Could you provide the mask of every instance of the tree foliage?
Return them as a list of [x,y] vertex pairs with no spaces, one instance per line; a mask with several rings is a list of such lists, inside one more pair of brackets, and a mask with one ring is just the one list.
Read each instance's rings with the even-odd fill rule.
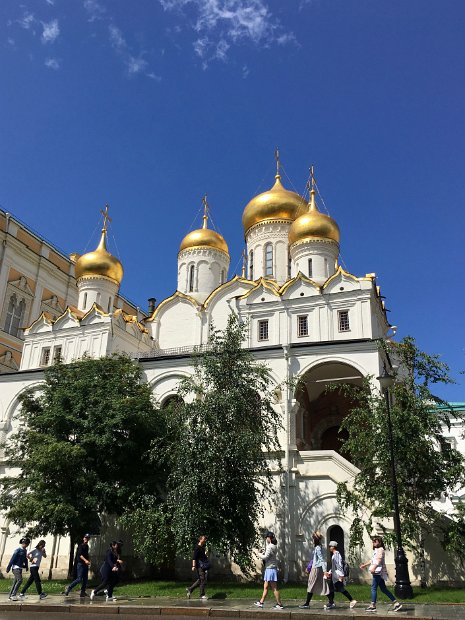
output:
[[[402,342],[385,344],[385,354],[398,365],[394,384],[390,389],[393,442],[398,488],[403,541],[405,545],[422,554],[425,534],[431,532],[443,537],[450,521],[437,511],[436,501],[465,484],[464,456],[444,440],[444,429],[448,428],[454,415],[446,403],[432,393],[432,385],[451,383],[448,366],[435,355],[429,355],[419,350],[413,338],[407,336]],[[382,520],[391,517],[393,510],[387,411],[385,397],[378,391],[371,378],[366,378],[362,387],[346,386],[340,388],[350,395],[354,405],[341,426],[349,433],[343,449],[360,471],[352,482],[339,484],[338,497],[344,508],[350,507],[356,516],[351,528],[351,547],[362,545],[363,533],[379,528]],[[387,531],[385,537],[393,542],[393,532]]]
[[150,387],[142,381],[141,369],[126,356],[116,355],[108,358],[94,359],[87,358],[67,365],[59,363],[46,370],[43,384],[39,391],[30,389],[20,397],[21,405],[17,428],[8,441],[5,452],[8,466],[21,469],[18,473],[0,479],[0,506],[9,520],[32,535],[70,535],[72,543],[86,531],[98,533],[102,513],[118,515],[126,508],[128,498],[142,486],[156,494],[162,480],[154,467],[146,467],[148,452],[156,438],[164,435],[163,425],[152,398]]
[[173,403],[167,416],[170,436],[169,472],[166,500],[164,506],[142,506],[136,520],[147,530],[150,521],[156,524],[157,537],[152,542],[145,540],[145,550],[153,560],[159,560],[160,547],[158,540],[168,541],[171,534],[177,554],[190,554],[194,543],[200,533],[206,533],[215,549],[230,556],[244,570],[250,569],[252,550],[258,537],[258,523],[265,501],[271,498],[271,459],[279,452],[278,433],[281,426],[280,417],[272,407],[272,381],[267,367],[255,361],[250,353],[242,347],[246,327],[231,313],[225,332],[212,330],[207,351],[194,355],[194,374],[183,380],[179,387],[179,403]]

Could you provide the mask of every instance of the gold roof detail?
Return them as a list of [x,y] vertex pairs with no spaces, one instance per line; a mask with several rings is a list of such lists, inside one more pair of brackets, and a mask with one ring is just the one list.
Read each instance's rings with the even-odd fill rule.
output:
[[269,222],[283,220],[291,222],[304,213],[307,207],[306,202],[303,197],[295,192],[285,189],[281,182],[281,176],[278,169],[275,179],[275,185],[267,191],[255,196],[246,206],[243,213],[242,220],[245,235],[253,225],[263,222]]
[[75,274],[77,279],[85,277],[105,277],[120,285],[124,272],[121,262],[108,251],[106,246],[107,224],[107,220],[110,219],[108,215],[108,205],[106,205],[106,209],[103,213],[104,217],[104,224],[102,230],[101,238],[98,246],[94,251],[87,253],[79,257],[75,264]]
[[312,182],[310,194],[310,203],[309,201],[307,212],[296,219],[291,226],[289,232],[289,244],[292,245],[301,241],[322,239],[333,241],[339,244],[340,238],[340,232],[338,224],[331,217],[320,212],[316,204],[315,195],[316,191],[312,165],[311,174]]
[[186,249],[199,248],[213,248],[229,255],[228,245],[222,235],[213,230],[208,228],[208,206],[206,194],[203,199],[204,208],[203,225],[201,229],[197,229],[187,234],[181,242],[179,252],[180,252]]

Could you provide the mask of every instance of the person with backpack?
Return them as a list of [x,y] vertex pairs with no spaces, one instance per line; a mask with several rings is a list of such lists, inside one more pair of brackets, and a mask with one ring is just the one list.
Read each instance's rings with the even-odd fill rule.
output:
[[266,535],[266,545],[264,554],[259,554],[259,558],[263,561],[265,569],[263,578],[264,584],[263,592],[260,600],[254,603],[254,605],[262,609],[267,596],[269,587],[270,585],[277,602],[272,609],[284,609],[282,604],[278,587],[277,564],[277,540],[273,532],[268,532]]
[[46,558],[45,546],[46,544],[45,540],[40,540],[36,546],[27,556],[30,561],[30,576],[28,580],[19,595],[20,599],[24,597],[26,592],[33,582],[35,582],[38,595],[41,600],[47,597],[47,594],[42,591],[42,585],[39,573],[40,564],[43,557]]
[[331,570],[326,572],[325,576],[328,581],[330,591],[328,595],[328,604],[323,607],[328,610],[336,608],[334,601],[335,593],[341,593],[350,601],[349,608],[354,608],[357,602],[346,589],[345,586],[349,568],[347,562],[346,564],[337,548],[338,544],[335,540],[329,541],[329,548],[331,555]]
[[387,570],[385,562],[385,549],[382,537],[376,536],[372,538],[373,550],[373,554],[371,560],[360,565],[361,569],[368,567],[372,575],[371,596],[371,604],[365,610],[369,612],[376,612],[377,594],[378,587],[393,603],[393,611],[397,612],[402,609],[402,605],[391,592],[387,589],[385,582],[387,578]]
[[66,588],[64,592],[64,596],[68,596],[74,587],[80,583],[81,585],[80,597],[83,598],[87,596],[86,590],[88,579],[88,573],[91,562],[89,558],[89,546],[90,534],[84,534],[82,542],[78,546],[74,562],[74,566],[76,578]]
[[12,569],[14,577],[13,583],[9,593],[9,600],[16,601],[18,600],[17,596],[17,592],[23,580],[22,573],[22,569],[28,570],[28,562],[26,550],[30,543],[30,539],[25,537],[20,539],[19,543],[20,545],[14,552],[7,566],[6,571],[8,573]]
[[205,594],[205,589],[207,577],[207,572],[210,567],[210,563],[206,554],[206,548],[207,536],[203,534],[199,536],[198,542],[194,550],[192,561],[192,571],[197,574],[197,578],[191,586],[186,588],[187,598],[190,599],[193,590],[200,586],[200,599],[205,601],[209,599]]

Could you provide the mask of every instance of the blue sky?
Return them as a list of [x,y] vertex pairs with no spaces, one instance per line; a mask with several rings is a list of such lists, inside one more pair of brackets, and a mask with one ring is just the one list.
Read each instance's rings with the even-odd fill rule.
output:
[[161,300],[176,289],[177,250],[184,235],[201,224],[201,198],[207,191],[215,225],[227,240],[231,255],[231,273],[239,272],[243,246],[242,211],[251,197],[273,185],[275,145],[280,145],[284,185],[303,193],[312,162],[324,204],[341,227],[341,253],[344,266],[356,276],[375,271],[398,335],[412,334],[426,351],[443,354],[459,384],[440,391],[442,397],[465,402],[464,369],[464,270],[465,140],[465,3],[461,0],[93,0],[2,0],[0,7],[0,205],[67,252],[92,250],[98,241],[99,211],[108,201],[113,219],[109,248],[122,259],[125,270],[122,292],[146,309],[148,296]]

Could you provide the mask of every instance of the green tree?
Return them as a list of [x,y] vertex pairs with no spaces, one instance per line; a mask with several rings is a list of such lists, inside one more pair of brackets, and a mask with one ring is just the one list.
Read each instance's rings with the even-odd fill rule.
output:
[[[167,416],[171,438],[170,443],[168,489],[165,505],[157,506],[151,501],[132,516],[132,523],[139,523],[143,531],[135,534],[147,557],[156,561],[171,537],[174,549],[179,554],[189,554],[199,534],[206,533],[210,542],[216,550],[229,555],[244,571],[252,567],[252,550],[258,539],[258,523],[266,501],[271,499],[272,462],[279,454],[278,432],[281,427],[280,416],[272,406],[272,382],[267,366],[255,361],[250,352],[242,347],[247,328],[231,313],[225,332],[212,330],[207,351],[196,354],[193,359],[194,369],[192,376],[182,381],[179,387],[180,402],[172,405]],[[155,539],[149,540],[142,532],[153,532]]]
[[150,388],[142,379],[140,367],[122,354],[99,359],[88,358],[66,365],[59,363],[47,369],[40,390],[28,390],[22,395],[18,426],[6,444],[6,459],[10,467],[19,468],[19,472],[0,479],[0,506],[10,521],[34,537],[49,534],[70,536],[70,572],[72,567],[74,544],[87,530],[93,533],[99,531],[102,514],[119,515],[125,510],[129,497],[142,488],[150,491],[155,496],[163,485],[163,474],[147,464],[147,454],[154,440],[164,434],[163,420],[154,404]]
[[[426,532],[442,537],[451,523],[434,508],[434,502],[465,484],[464,456],[444,440],[444,432],[455,415],[446,403],[432,393],[431,386],[451,383],[448,366],[435,355],[429,355],[419,350],[413,338],[407,336],[399,343],[383,343],[385,357],[394,361],[397,367],[394,385],[390,388],[393,443],[398,487],[403,543],[418,553],[421,565],[424,561],[424,546]],[[391,484],[389,440],[385,397],[378,390],[369,376],[361,387],[347,386],[330,388],[343,390],[352,398],[353,408],[340,426],[349,433],[343,449],[350,459],[360,470],[352,482],[338,484],[338,498],[344,508],[350,507],[356,516],[351,528],[351,547],[361,546],[364,530],[370,534],[379,522],[392,516],[393,505]],[[386,538],[393,544],[395,535],[386,531]]]

